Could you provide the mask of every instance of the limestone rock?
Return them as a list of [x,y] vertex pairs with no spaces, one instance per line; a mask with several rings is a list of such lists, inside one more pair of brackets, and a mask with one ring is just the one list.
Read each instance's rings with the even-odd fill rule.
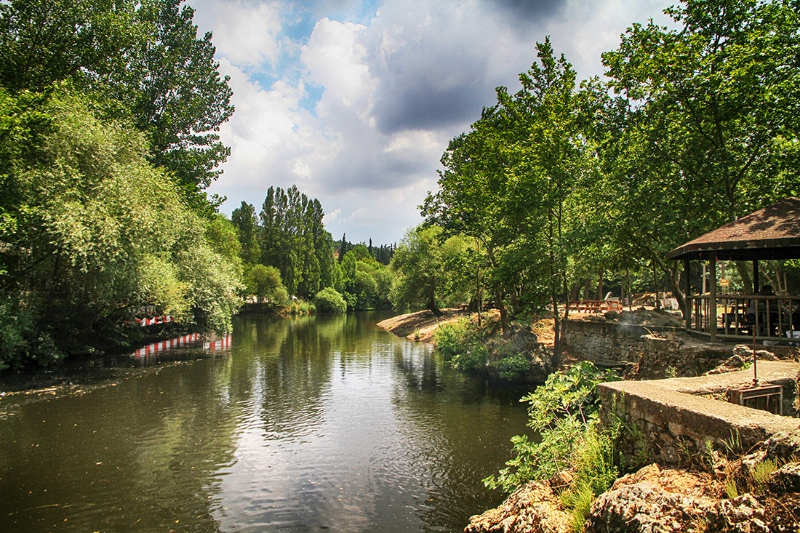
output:
[[732,500],[721,500],[716,506],[716,513],[719,518],[713,521],[721,529],[725,531],[731,531],[739,533],[769,533],[769,529],[764,521],[765,514],[763,505],[759,502],[750,494],[745,494]]
[[470,523],[465,529],[466,533],[566,533],[570,530],[570,515],[561,508],[560,498],[553,492],[549,483],[528,483],[516,490],[500,507],[471,518]]
[[[738,356],[748,361],[752,360],[753,355],[753,351],[752,347],[744,344],[737,344],[733,350],[733,355]],[[778,360],[778,357],[770,351],[761,349],[755,352],[757,360],[764,360],[773,361]]]
[[585,531],[589,533],[635,532],[640,533],[702,531],[703,524],[720,522],[717,500],[712,493],[716,486],[709,478],[678,470],[661,469],[653,463],[635,473],[618,479],[611,489],[596,499],[592,506]]
[[707,516],[714,514],[714,502],[710,499],[703,499],[666,492],[645,482],[632,485],[624,485],[620,488],[611,490],[598,497],[592,505],[585,529],[586,533],[666,533],[698,530],[698,524],[705,522]]
[[800,492],[800,463],[794,462],[784,465],[773,474],[768,484],[770,491],[778,493],[791,492]]

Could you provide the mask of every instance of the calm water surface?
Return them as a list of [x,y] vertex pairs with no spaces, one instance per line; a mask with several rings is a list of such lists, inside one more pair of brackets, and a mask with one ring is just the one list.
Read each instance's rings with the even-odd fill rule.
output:
[[0,399],[0,531],[151,531],[298,532],[323,531],[372,532],[462,531],[470,516],[499,504],[503,495],[486,491],[480,480],[496,471],[510,455],[510,436],[525,432],[526,411],[517,399],[525,392],[503,390],[443,368],[428,346],[396,338],[373,325],[386,314],[363,313],[292,320],[250,316],[237,318],[230,346],[199,360],[157,363],[114,373],[114,377],[55,396],[14,394]]

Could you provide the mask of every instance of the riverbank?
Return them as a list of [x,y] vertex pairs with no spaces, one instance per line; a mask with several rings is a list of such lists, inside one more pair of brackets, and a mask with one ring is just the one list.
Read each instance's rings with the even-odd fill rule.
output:
[[[635,428],[624,444],[617,443],[622,476],[601,494],[593,494],[578,525],[573,507],[565,507],[564,495],[577,472],[565,469],[550,480],[523,484],[499,507],[472,518],[465,531],[473,533],[547,533],[579,531],[597,533],[654,531],[800,531],[800,436],[796,415],[797,366],[798,348],[773,346],[758,352],[761,384],[783,383],[784,417],[733,405],[723,400],[727,389],[746,387],[752,380],[752,370],[746,369],[753,350],[747,347],[710,343],[682,334],[671,314],[642,309],[635,312],[571,316],[567,346],[572,348],[568,363],[586,360],[625,371],[626,381],[610,384],[622,387],[635,386],[640,395],[624,392],[623,399],[603,398],[602,406],[616,405],[626,427]],[[412,339],[415,328],[429,339],[446,319],[435,320],[429,312],[398,316],[383,323],[386,330]],[[656,393],[645,387],[650,383],[657,392],[674,382],[680,388],[681,398],[672,398],[678,393]],[[755,440],[755,425],[769,427]],[[700,376],[667,380],[659,379],[668,376]],[[532,330],[548,325],[544,321],[531,325]],[[720,382],[709,394],[709,381]],[[659,427],[656,413],[666,420]],[[484,340],[490,351],[494,340]],[[780,372],[770,375],[771,364]],[[686,389],[696,383],[699,391]],[[644,467],[631,469],[632,462]]]
[[424,342],[432,342],[434,333],[439,326],[446,323],[452,322],[464,316],[469,316],[468,312],[461,311],[457,309],[442,309],[442,316],[437,316],[429,310],[425,310],[396,316],[382,321],[377,324],[381,328],[400,337],[415,341]]

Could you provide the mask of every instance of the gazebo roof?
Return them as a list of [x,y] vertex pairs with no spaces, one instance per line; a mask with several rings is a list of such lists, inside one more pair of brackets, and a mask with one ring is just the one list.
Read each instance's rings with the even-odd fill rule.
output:
[[800,258],[800,198],[789,197],[784,199],[705,234],[667,253],[666,258],[671,260],[688,259],[707,259],[713,251],[718,259],[727,260],[784,259]]

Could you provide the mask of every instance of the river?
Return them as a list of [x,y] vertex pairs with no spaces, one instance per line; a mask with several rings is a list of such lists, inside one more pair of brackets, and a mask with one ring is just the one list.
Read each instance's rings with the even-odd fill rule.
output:
[[503,495],[485,489],[480,479],[497,471],[510,456],[510,436],[525,432],[526,410],[518,400],[525,390],[510,390],[444,368],[429,346],[395,337],[375,325],[386,313],[359,313],[346,315],[293,318],[237,316],[230,341],[221,346],[181,348],[162,352],[163,356],[131,357],[125,365],[97,364],[81,372],[79,385],[50,393],[8,394],[0,399],[0,532],[88,531],[307,532],[315,531],[368,532],[462,531],[470,517],[500,503]]

